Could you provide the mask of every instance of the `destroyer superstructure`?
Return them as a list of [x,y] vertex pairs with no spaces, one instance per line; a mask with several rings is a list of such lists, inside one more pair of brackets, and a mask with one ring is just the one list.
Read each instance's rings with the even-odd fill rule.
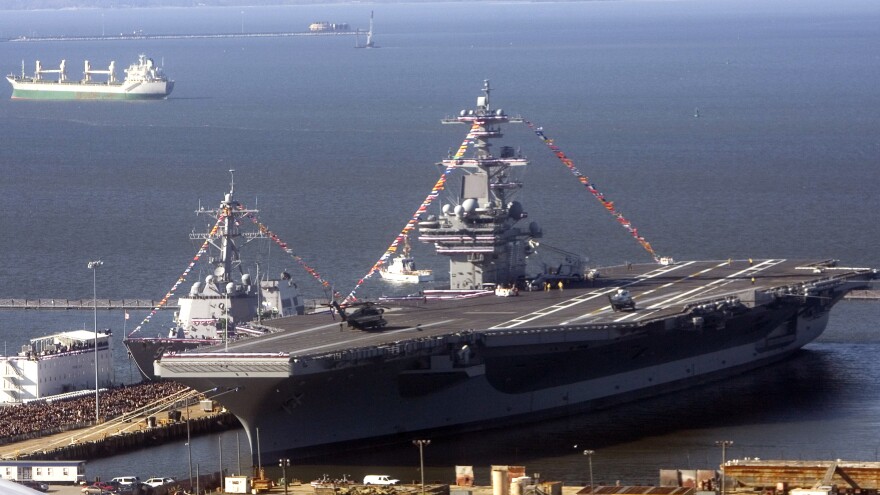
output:
[[[785,358],[818,336],[826,326],[830,309],[847,291],[864,286],[877,275],[874,269],[839,267],[833,260],[730,260],[651,263],[604,268],[583,280],[530,292],[524,258],[540,228],[518,228],[526,213],[511,195],[522,186],[511,174],[527,162],[508,147],[494,155],[487,140],[502,136],[498,126],[511,118],[489,106],[487,85],[475,108],[458,117],[472,126],[469,136],[476,150],[472,157],[452,157],[445,168],[463,172],[462,189],[452,193],[436,218],[425,218],[420,225],[421,240],[434,243],[439,253],[450,256],[452,290],[424,293],[382,302],[381,323],[363,330],[346,326],[323,315],[308,315],[272,322],[279,332],[230,344],[228,348],[164,354],[155,365],[159,374],[202,391],[213,390],[219,402],[238,417],[249,436],[254,456],[271,453],[305,454],[382,439],[408,441],[418,435],[465,430],[589,410],[729,376]],[[638,303],[633,311],[613,312],[608,296],[624,288]]]
[[[172,91],[175,83],[166,77],[162,68],[156,65],[153,59],[141,54],[137,61],[124,70],[125,78],[121,81],[117,79],[115,62],[111,61],[107,69],[94,69],[88,60],[84,62],[83,78],[77,82],[68,78],[66,61],[62,60],[57,69],[48,69],[43,67],[38,60],[33,77],[25,76],[23,63],[21,76],[9,74],[7,79],[13,87],[12,99],[72,100],[76,99],[144,100],[149,99],[165,99]],[[44,75],[58,74],[56,79],[46,79]],[[101,76],[103,80],[92,79],[96,75]]]
[[[247,230],[258,210],[246,208],[234,198],[234,182],[216,209],[199,208],[195,214],[212,217],[216,223],[206,232],[192,232],[189,237],[203,245],[195,259],[212,252],[208,258],[209,274],[201,281],[194,282],[188,294],[178,299],[179,310],[175,315],[171,328],[154,336],[146,336],[150,327],[138,327],[124,338],[124,343],[141,372],[148,379],[154,378],[153,361],[164,352],[172,352],[231,341],[264,333],[266,329],[254,321],[304,313],[303,300],[287,271],[282,272],[279,278],[269,279],[257,268],[256,279],[244,270],[239,245],[258,239],[267,239],[266,229],[255,228]],[[185,273],[190,273],[195,261]]]

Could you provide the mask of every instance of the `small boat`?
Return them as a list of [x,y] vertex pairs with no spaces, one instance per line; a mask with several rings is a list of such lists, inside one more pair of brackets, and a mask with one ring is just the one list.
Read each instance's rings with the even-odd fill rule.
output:
[[380,272],[381,277],[389,281],[407,283],[416,283],[429,282],[434,280],[433,271],[428,269],[417,269],[414,260],[411,255],[411,249],[407,237],[404,241],[404,246],[401,255],[392,259],[391,263],[381,269]]

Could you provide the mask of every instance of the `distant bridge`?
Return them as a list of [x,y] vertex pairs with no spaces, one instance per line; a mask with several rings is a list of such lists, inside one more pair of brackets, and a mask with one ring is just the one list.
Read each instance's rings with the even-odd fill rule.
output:
[[[128,309],[149,310],[156,307],[159,301],[148,299],[82,299],[44,298],[34,299],[20,298],[4,299],[0,298],[0,309],[20,309],[49,310],[53,309],[62,310],[92,310],[96,308],[103,310],[121,310]],[[164,304],[163,309],[178,309],[175,305]]]

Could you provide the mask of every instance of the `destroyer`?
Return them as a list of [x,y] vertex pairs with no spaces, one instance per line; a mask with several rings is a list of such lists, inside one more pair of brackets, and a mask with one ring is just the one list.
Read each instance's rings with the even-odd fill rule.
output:
[[[252,453],[311,454],[358,442],[407,441],[420,435],[459,431],[586,411],[726,377],[783,359],[817,337],[824,330],[832,307],[847,291],[864,286],[876,275],[876,270],[838,267],[834,261],[774,259],[666,262],[603,268],[598,278],[562,285],[545,280],[542,289],[531,291],[525,264],[531,241],[542,233],[535,223],[520,227],[526,211],[514,198],[522,183],[515,176],[528,162],[507,146],[494,155],[489,140],[501,137],[501,124],[514,120],[503,111],[490,107],[488,83],[474,110],[463,111],[455,121],[472,126],[473,157],[452,156],[442,164],[463,174],[462,188],[451,196],[438,215],[420,221],[420,240],[434,244],[438,253],[450,257],[450,291],[426,292],[415,297],[382,301],[381,325],[345,327],[321,315],[307,315],[273,322],[281,332],[230,344],[228,351],[213,349],[163,355],[156,365],[158,374],[202,391],[215,390],[219,402],[238,417],[250,437]],[[613,312],[608,296],[626,289],[635,303],[633,310]]]
[[[122,340],[145,379],[154,379],[153,361],[165,352],[175,352],[207,345],[232,342],[239,339],[265,333],[269,329],[253,321],[304,313],[303,301],[288,272],[284,271],[279,279],[261,279],[262,274],[257,273],[258,286],[249,274],[244,272],[237,240],[247,242],[268,237],[265,229],[256,228],[252,231],[244,231],[243,226],[250,225],[258,210],[248,209],[233,198],[234,184],[216,209],[199,209],[195,213],[213,217],[217,223],[207,232],[189,234],[192,240],[204,242],[196,259],[212,251],[208,263],[210,272],[202,282],[195,282],[188,294],[178,299],[179,312],[175,314],[173,324],[165,336],[144,336],[147,330],[138,327]],[[193,269],[192,263],[184,275]]]
[[[23,63],[21,76],[8,75],[7,79],[13,87],[12,99],[36,99],[57,100],[90,99],[132,100],[164,99],[173,91],[174,82],[166,77],[162,68],[157,66],[152,59],[140,54],[137,62],[132,64],[125,71],[124,81],[117,80],[115,73],[115,62],[111,61],[107,70],[92,69],[89,61],[85,61],[84,66],[83,79],[79,81],[68,80],[66,63],[63,59],[57,69],[45,69],[37,60],[34,77],[25,77]],[[103,75],[107,78],[102,81],[93,80],[92,75]],[[43,79],[45,74],[58,74],[57,79]]]

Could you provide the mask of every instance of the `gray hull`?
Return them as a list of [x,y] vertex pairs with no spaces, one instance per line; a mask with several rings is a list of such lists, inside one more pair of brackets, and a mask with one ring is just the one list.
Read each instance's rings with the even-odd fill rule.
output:
[[816,298],[786,298],[744,307],[655,319],[645,324],[588,324],[565,327],[539,327],[470,331],[396,339],[386,334],[386,348],[353,347],[320,359],[297,359],[292,354],[251,353],[242,348],[225,357],[210,353],[166,357],[157,365],[163,375],[200,390],[216,389],[218,400],[238,417],[250,436],[254,456],[258,442],[262,454],[312,455],[338,447],[410,439],[416,434],[454,432],[553,417],[597,409],[722,378],[783,359],[820,335],[826,326],[830,310],[851,285],[842,283]]

